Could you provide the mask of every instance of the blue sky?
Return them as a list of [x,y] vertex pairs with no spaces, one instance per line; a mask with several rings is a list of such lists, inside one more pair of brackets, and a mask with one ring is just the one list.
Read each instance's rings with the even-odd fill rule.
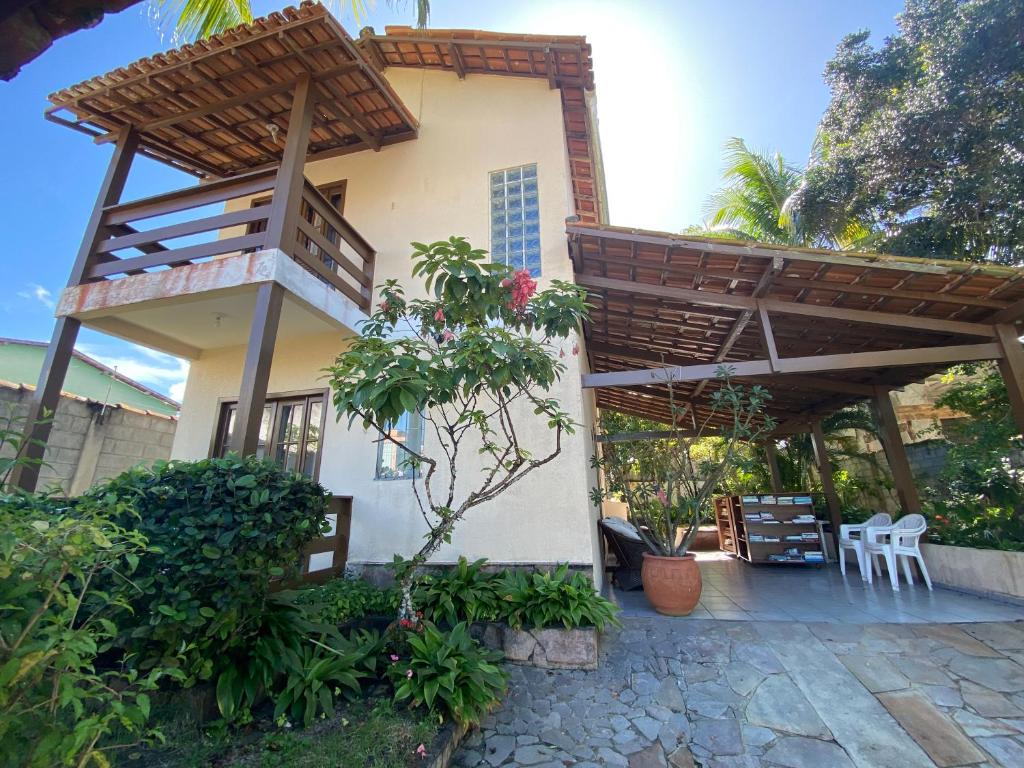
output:
[[[514,3],[459,0],[432,0],[431,26],[477,28],[516,32],[586,34],[592,46],[612,224],[675,231],[702,220],[705,198],[719,186],[722,144],[737,135],[754,147],[778,150],[795,163],[803,163],[829,95],[820,75],[843,35],[867,27],[875,44],[895,31],[894,17],[903,5],[895,0],[850,3],[837,0],[566,0],[518,0]],[[0,83],[0,146],[7,148],[0,169],[0,215],[5,241],[0,254],[0,336],[43,340],[50,338],[54,300],[65,283],[111,149],[92,145],[89,138],[41,119],[48,93],[173,46],[144,4],[105,19],[99,26],[60,40],[9,83]],[[180,396],[188,366],[181,361],[84,329],[78,348],[161,392]],[[190,177],[141,158],[133,168],[125,197],[132,198],[186,186]],[[367,23],[382,32],[386,23],[413,23],[413,8],[393,10],[380,0],[356,23],[347,0],[333,6],[352,35]],[[281,7],[280,2],[254,1],[258,14]]]

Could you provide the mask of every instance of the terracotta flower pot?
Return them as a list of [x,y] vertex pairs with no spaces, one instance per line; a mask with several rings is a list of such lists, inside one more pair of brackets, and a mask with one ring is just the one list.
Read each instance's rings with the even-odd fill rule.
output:
[[658,613],[671,616],[684,616],[690,614],[697,604],[701,595],[702,585],[700,569],[693,554],[687,554],[682,557],[667,557],[644,553],[641,574],[644,592],[651,604]]

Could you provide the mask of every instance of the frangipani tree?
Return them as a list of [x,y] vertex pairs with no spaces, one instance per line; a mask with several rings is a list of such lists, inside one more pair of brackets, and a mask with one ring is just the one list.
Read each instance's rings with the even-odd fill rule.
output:
[[[563,434],[573,434],[574,422],[555,399],[546,395],[565,369],[565,349],[555,346],[575,335],[586,312],[585,292],[574,284],[553,280],[550,288],[539,292],[529,273],[488,261],[486,251],[473,248],[463,237],[429,244],[413,243],[413,277],[423,278],[430,299],[408,299],[398,282],[390,279],[380,289],[381,303],[361,329],[361,333],[328,371],[338,418],[345,416],[398,446],[414,469],[411,488],[427,528],[424,545],[408,560],[396,555],[399,581],[406,597],[402,612],[409,614],[409,588],[414,569],[427,561],[443,543],[450,543],[454,527],[472,508],[493,500],[534,470],[552,461],[561,451]],[[396,440],[388,428],[406,413],[421,413],[426,430],[425,448],[416,451]],[[527,445],[523,420],[530,411],[550,429],[546,445]]]
[[[770,394],[760,386],[745,387],[733,382],[729,366],[720,366],[716,374],[717,388],[710,396],[711,409],[692,431],[681,428],[687,406],[678,404],[674,385],[667,373],[667,383],[673,424],[667,437],[651,440],[634,440],[604,443],[602,455],[594,457],[593,465],[602,470],[604,486],[591,491],[594,502],[617,497],[626,502],[632,519],[641,537],[654,553],[666,557],[685,556],[699,528],[700,521],[709,510],[711,497],[723,478],[739,460],[737,449],[743,441],[754,442],[765,437],[775,426],[774,420],[763,413]],[[702,441],[712,436],[719,437],[722,441],[713,455],[702,449]]]

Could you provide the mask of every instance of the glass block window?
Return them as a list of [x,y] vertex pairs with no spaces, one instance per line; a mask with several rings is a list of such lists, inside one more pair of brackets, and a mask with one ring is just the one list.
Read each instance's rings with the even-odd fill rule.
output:
[[491,251],[494,262],[503,262],[516,269],[527,269],[534,278],[541,274],[537,169],[536,163],[513,168],[492,172],[490,178]]

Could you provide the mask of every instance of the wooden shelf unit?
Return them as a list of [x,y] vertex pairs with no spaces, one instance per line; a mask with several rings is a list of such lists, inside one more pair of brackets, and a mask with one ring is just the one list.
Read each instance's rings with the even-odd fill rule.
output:
[[[786,497],[811,497],[806,493],[759,494],[757,502],[750,501],[752,495],[719,497],[714,500],[715,513],[721,549],[751,563],[811,565],[824,565],[824,560],[806,560],[799,558],[782,560],[770,559],[770,555],[783,553],[787,550],[795,550],[801,553],[809,551],[821,552],[824,558],[825,548],[817,522],[793,522],[794,517],[807,514],[814,515],[814,503],[794,504],[763,503],[759,499]],[[776,523],[750,521],[746,516],[763,512],[771,512]],[[814,540],[786,541],[784,536],[813,533]],[[779,542],[751,541],[750,535],[772,536],[780,538]]]

